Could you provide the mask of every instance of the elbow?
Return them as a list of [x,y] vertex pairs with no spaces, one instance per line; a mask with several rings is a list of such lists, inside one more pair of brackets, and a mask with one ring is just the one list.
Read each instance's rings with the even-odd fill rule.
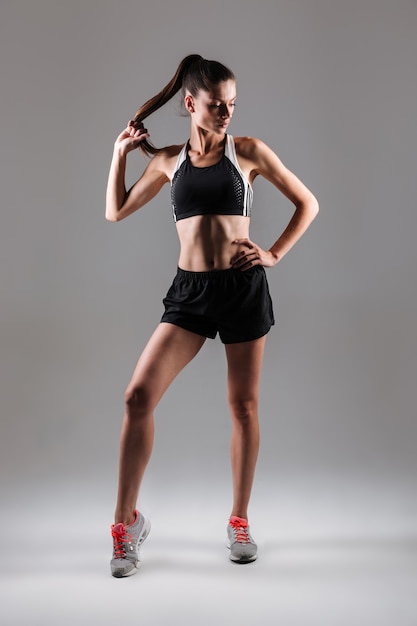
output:
[[319,212],[319,204],[315,196],[311,195],[311,197],[308,203],[308,211],[311,221],[313,221],[317,216]]
[[304,201],[297,205],[297,210],[299,211],[300,219],[305,220],[308,225],[315,219],[319,212],[319,204],[316,198],[312,195],[304,200]]
[[119,212],[117,211],[111,210],[110,208],[106,208],[105,214],[105,218],[107,221],[115,223],[116,222],[120,221]]
[[314,197],[312,204],[312,208],[313,220],[318,214],[320,209],[319,204],[316,198]]
[[124,203],[119,204],[113,202],[109,202],[105,204],[105,219],[110,222],[118,222],[125,218],[130,213],[126,209]]

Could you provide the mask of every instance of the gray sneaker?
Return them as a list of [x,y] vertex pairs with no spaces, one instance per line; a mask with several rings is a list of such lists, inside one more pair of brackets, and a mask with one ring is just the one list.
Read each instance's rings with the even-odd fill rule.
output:
[[113,557],[111,561],[111,572],[114,577],[120,578],[129,576],[136,573],[141,564],[139,548],[150,532],[151,525],[149,520],[136,510],[135,513],[135,521],[130,525],[126,527],[121,523],[116,524],[111,526],[111,532],[113,539]]
[[247,520],[233,515],[229,520],[229,523],[227,528],[228,540],[228,546],[230,550],[230,555],[229,557],[231,561],[242,564],[252,562],[257,559],[257,546],[250,534],[249,526]]

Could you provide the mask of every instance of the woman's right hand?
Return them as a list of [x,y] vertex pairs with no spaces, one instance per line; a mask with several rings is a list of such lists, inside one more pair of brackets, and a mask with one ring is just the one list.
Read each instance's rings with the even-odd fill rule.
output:
[[141,121],[136,121],[130,120],[127,126],[120,134],[117,138],[114,145],[115,149],[121,152],[121,154],[125,155],[129,152],[138,148],[140,143],[149,137],[148,132]]

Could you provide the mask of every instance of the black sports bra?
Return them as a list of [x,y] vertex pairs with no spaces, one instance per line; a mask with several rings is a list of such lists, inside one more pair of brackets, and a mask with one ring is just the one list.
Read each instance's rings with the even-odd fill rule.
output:
[[250,216],[253,199],[253,189],[240,168],[237,160],[234,140],[232,136],[225,134],[224,152],[219,162],[211,166],[203,167],[196,167],[192,165],[188,154],[190,147],[188,141],[184,146],[179,154],[171,184],[171,199],[174,222],[196,215],[235,215]]

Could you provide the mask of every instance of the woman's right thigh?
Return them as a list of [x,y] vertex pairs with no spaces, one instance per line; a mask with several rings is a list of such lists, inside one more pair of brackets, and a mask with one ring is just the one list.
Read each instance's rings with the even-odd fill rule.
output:
[[144,410],[153,410],[171,383],[180,372],[196,355],[204,344],[206,338],[169,323],[160,323],[148,342],[139,359],[130,382],[126,390],[126,400],[127,404],[141,405]]

